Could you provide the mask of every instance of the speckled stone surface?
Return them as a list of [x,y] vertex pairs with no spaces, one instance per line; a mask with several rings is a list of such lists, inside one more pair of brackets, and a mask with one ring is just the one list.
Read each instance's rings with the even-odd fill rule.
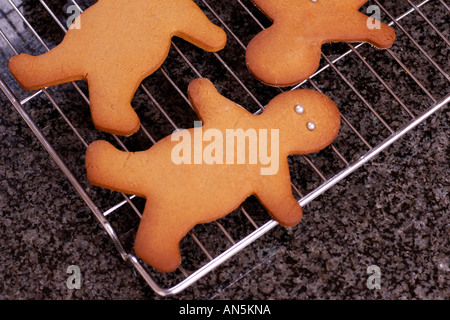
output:
[[[306,206],[303,220],[298,226],[287,229],[278,226],[178,295],[163,298],[156,294],[133,268],[122,260],[112,242],[89,208],[45,150],[5,96],[0,92],[0,284],[0,299],[233,299],[293,300],[318,299],[450,299],[449,194],[450,185],[449,114],[448,106],[443,108],[365,165]],[[343,122],[341,131],[333,146],[306,158],[313,162],[319,174],[301,156],[291,156],[290,163],[293,183],[298,190],[295,195],[300,198],[321,184],[346,166],[335,150],[348,162],[353,162],[411,120],[432,105],[433,101],[410,75],[414,75],[437,102],[449,93],[449,83],[435,65],[448,74],[449,48],[418,12],[414,12],[399,21],[395,28],[398,34],[396,42],[389,52],[363,45],[357,48],[359,55],[351,53],[335,63],[336,69],[329,67],[300,87],[319,89],[336,101],[348,123]],[[261,28],[241,6],[246,6],[266,27],[271,23],[248,1],[196,1],[213,21],[219,24],[215,12],[228,27],[229,44],[218,56],[200,50],[178,39],[173,42],[201,75],[212,80],[220,92],[254,112],[281,91],[263,85],[251,77],[244,64],[244,47]],[[94,130],[86,102],[72,84],[64,84],[40,93],[24,104],[25,109],[99,208],[104,211],[124,200],[122,195],[90,186],[85,177],[84,166],[85,144],[102,138],[118,143],[113,137]],[[188,83],[198,76],[174,47],[162,69],[144,81],[144,85],[168,116],[180,127],[191,127],[196,117],[171,81],[185,94]],[[6,0],[0,3],[0,28],[18,52],[38,54],[46,51]],[[16,5],[50,49],[61,41],[64,33],[38,1],[15,0]],[[150,136],[157,141],[175,129],[141,87],[136,94],[133,104]],[[139,218],[128,203],[107,217],[119,236],[126,250],[130,250]],[[215,223],[195,227],[193,233],[213,257],[232,246]],[[430,1],[421,7],[421,11],[448,40],[448,12],[446,1]],[[256,229],[238,209],[219,222],[235,241]],[[181,242],[184,269],[188,273],[195,271],[209,260],[189,236]],[[34,93],[22,91],[9,73],[6,63],[15,53],[0,36],[0,67],[2,77],[19,99],[24,99]],[[256,199],[250,198],[242,206],[259,227],[270,219]],[[130,150],[143,150],[152,144],[146,133],[141,130],[135,136],[119,139]],[[149,271],[161,286],[169,288],[185,278],[180,272],[164,275]],[[407,1],[379,1],[396,18],[412,7]],[[66,1],[46,0],[48,6],[63,24],[68,17]],[[328,44],[323,47],[324,56],[332,60],[351,48],[346,44]],[[81,289],[69,289],[67,267],[77,265],[81,272]],[[380,289],[369,289],[367,268],[372,265],[380,267]],[[367,67],[366,62],[396,95],[398,101]],[[408,35],[417,41],[433,62],[414,46]],[[142,210],[144,202],[136,197],[132,201],[137,210]],[[81,140],[61,116],[60,111],[71,122]],[[79,89],[87,95],[86,84],[79,82]],[[77,1],[83,9],[93,1]],[[381,16],[384,21],[391,21],[382,9]],[[245,84],[244,89],[235,77]]]

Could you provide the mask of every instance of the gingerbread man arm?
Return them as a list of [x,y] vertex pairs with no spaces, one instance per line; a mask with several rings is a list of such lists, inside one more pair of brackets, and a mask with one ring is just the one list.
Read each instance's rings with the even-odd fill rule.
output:
[[287,158],[280,165],[279,171],[276,175],[270,176],[266,176],[264,182],[259,184],[255,193],[255,197],[260,201],[270,214],[277,222],[286,227],[293,226],[299,223],[302,217],[303,210],[296,199],[293,197]]
[[394,43],[396,36],[394,29],[378,20],[377,25],[371,26],[371,18],[360,12],[356,11],[352,13],[351,19],[343,20],[337,25],[336,24],[334,31],[330,33],[323,39],[322,43],[331,42],[367,42],[381,49],[389,48]]
[[394,29],[385,24],[380,21],[372,26],[372,22],[376,20],[372,17],[370,17],[363,13],[358,11],[368,0],[343,0],[346,6],[348,6],[352,12],[348,19],[342,19],[338,25],[336,25],[334,31],[337,33],[331,37],[333,38],[324,39],[324,42],[334,41],[341,42],[345,41],[352,42],[367,42],[381,49],[385,49],[391,47],[394,42],[396,37]]
[[175,35],[209,52],[216,52],[221,50],[225,47],[227,40],[227,36],[224,30],[212,23],[197,5],[191,1],[189,1],[189,6],[182,16],[178,17],[178,26]]
[[232,101],[226,98],[220,94],[212,83],[212,82],[204,78],[192,80],[188,87],[188,96],[194,109],[202,122],[207,123],[212,127],[218,127],[225,117],[229,123],[234,123],[243,117],[252,116],[252,114]]

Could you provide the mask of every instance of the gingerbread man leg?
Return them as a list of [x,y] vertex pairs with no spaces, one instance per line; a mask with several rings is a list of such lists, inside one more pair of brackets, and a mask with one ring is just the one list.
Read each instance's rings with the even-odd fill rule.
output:
[[180,242],[184,237],[195,225],[188,218],[184,220],[183,211],[168,211],[168,208],[175,207],[172,205],[165,205],[161,203],[153,202],[149,199],[146,204],[143,216],[140,222],[134,245],[134,250],[137,255],[156,269],[162,272],[172,272],[178,267],[181,261],[181,256],[179,246]]
[[[81,67],[76,59],[71,59],[72,53],[64,51],[63,47],[57,47],[52,50],[40,56],[33,56],[26,54],[21,54],[11,59],[9,65],[11,72],[22,87],[27,90],[36,90],[68,82],[86,79],[89,85],[89,94],[92,117],[95,127],[99,130],[115,134],[127,136],[136,132],[140,126],[140,121],[131,104],[131,101],[137,89],[136,83],[140,83],[141,78],[134,81],[127,80],[122,78],[119,72],[115,73],[110,70],[101,74],[91,73]],[[61,57],[67,57],[67,59],[61,59]]]
[[146,156],[145,152],[130,153],[118,150],[113,145],[106,141],[95,141],[89,145],[86,154],[86,169],[88,180],[93,184],[104,188],[129,194],[137,195],[141,197],[145,197],[144,190],[140,183],[141,179],[145,179],[139,172],[139,162]]
[[[9,67],[11,72],[21,86],[26,90],[36,90],[55,85],[72,81],[82,80],[83,69],[73,55],[70,49],[68,50],[67,46],[60,45],[48,52],[38,56],[34,56],[26,54],[21,54],[12,58],[9,63]],[[66,57],[63,59],[60,57]]]
[[139,84],[142,79],[131,80],[124,78],[119,71],[115,72],[112,68],[108,72],[102,73],[89,73],[87,76],[89,91],[90,107],[92,116],[92,120],[96,128],[101,131],[119,135],[128,136],[136,132],[140,126],[140,121],[138,116],[132,107],[131,102]]

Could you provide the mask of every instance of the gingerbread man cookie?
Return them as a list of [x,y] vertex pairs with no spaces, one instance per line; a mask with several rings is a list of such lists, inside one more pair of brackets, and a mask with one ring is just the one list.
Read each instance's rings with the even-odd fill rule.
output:
[[252,74],[263,83],[273,86],[289,86],[297,84],[308,78],[318,69],[321,56],[321,47],[324,43],[333,42],[367,42],[379,48],[389,48],[395,40],[395,32],[392,28],[381,22],[374,23],[373,18],[367,16],[357,10],[368,0],[251,0],[273,21],[273,25],[256,35],[247,46],[246,59],[247,65]]
[[21,54],[12,58],[9,64],[11,72],[25,90],[34,90],[76,80],[87,80],[89,88],[90,105],[93,122],[97,129],[114,134],[130,136],[140,128],[140,120],[130,104],[141,81],[159,68],[166,58],[170,49],[172,36],[179,37],[207,51],[219,51],[226,45],[226,34],[222,29],[212,23],[192,0],[135,0],[131,1],[117,0],[99,0],[96,4],[88,8],[74,21],[73,26],[67,33],[62,43],[47,53],[37,56]]
[[305,154],[319,151],[329,145],[336,138],[340,125],[340,114],[335,104],[326,96],[318,92],[306,89],[285,92],[273,98],[260,115],[255,115],[219,94],[211,82],[205,79],[196,79],[188,86],[188,95],[201,121],[201,125],[197,123],[193,128],[177,131],[153,145],[150,149],[133,153],[120,151],[106,141],[95,141],[87,148],[86,167],[88,180],[94,185],[113,190],[137,195],[146,199],[145,209],[137,233],[134,246],[135,254],[157,270],[168,272],[175,270],[180,262],[179,241],[197,224],[206,223],[223,217],[234,210],[249,196],[255,195],[274,219],[284,226],[293,226],[301,220],[303,210],[292,194],[290,175],[287,157],[292,154]]

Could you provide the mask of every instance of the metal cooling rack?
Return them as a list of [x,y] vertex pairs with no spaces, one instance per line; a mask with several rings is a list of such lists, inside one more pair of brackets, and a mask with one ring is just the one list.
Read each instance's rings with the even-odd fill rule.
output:
[[[435,1],[429,0],[416,3],[411,0],[406,0],[407,7],[401,14],[393,13],[377,0],[371,2],[380,8],[383,18],[396,29],[398,38],[407,43],[407,48],[416,50],[421,59],[420,66],[407,66],[403,61],[401,54],[391,48],[384,51],[391,63],[402,72],[417,89],[421,103],[406,102],[402,94],[406,89],[406,85],[394,85],[377,70],[377,63],[369,62],[367,57],[375,53],[368,44],[343,44],[335,53],[332,47],[322,51],[321,68],[307,80],[290,89],[309,87],[328,94],[327,89],[320,86],[320,75],[330,74],[354,96],[354,104],[369,112],[371,121],[376,122],[387,135],[380,140],[369,139],[368,135],[353,119],[352,114],[361,110],[341,114],[343,130],[335,143],[328,148],[328,156],[319,159],[320,166],[316,164],[317,157],[301,156],[298,161],[309,169],[313,187],[300,186],[298,182],[292,183],[294,193],[303,207],[355,171],[447,104],[450,100],[449,90],[448,62],[444,52],[444,64],[428,51],[416,34],[403,26],[403,19],[414,18],[422,26],[432,30],[438,39],[444,43],[447,50],[450,46],[449,41],[444,34],[431,20],[423,8],[427,6],[441,6],[449,15],[449,6],[442,0]],[[156,293],[163,296],[174,295],[187,288],[277,226],[277,222],[270,220],[262,222],[242,206],[236,212],[244,217],[253,230],[236,238],[236,234],[231,234],[229,226],[225,227],[221,220],[213,223],[218,233],[217,237],[225,239],[227,243],[219,254],[212,253],[194,230],[189,234],[193,245],[183,251],[200,252],[206,259],[192,272],[181,266],[177,275],[163,277],[140,261],[126,245],[110,222],[110,217],[125,208],[141,217],[139,205],[135,203],[136,197],[120,194],[121,200],[105,209],[99,208],[95,199],[81,181],[84,177],[77,177],[42,132],[25,108],[26,104],[43,95],[59,114],[73,133],[86,148],[90,142],[72,122],[49,90],[45,89],[34,92],[22,99],[17,99],[17,93],[0,77],[0,87],[13,105],[86,203],[112,240],[123,260],[130,263]],[[348,58],[356,59],[375,84],[389,95],[391,103],[402,115],[400,123],[396,120],[390,123],[369,98],[371,92],[357,87],[347,74]],[[257,106],[256,114],[264,110],[264,103],[260,97],[260,91],[249,85],[238,70],[240,66],[228,61],[225,52],[212,53],[201,53],[216,61],[245,96]],[[230,42],[245,53],[245,42],[234,27],[234,22],[226,20],[211,0],[196,0],[214,22],[226,30]],[[29,34],[46,50],[50,49],[14,0],[7,0],[1,8],[3,17],[15,16],[22,23]],[[249,1],[234,0],[226,3],[247,18],[247,23],[263,30],[269,23]],[[178,128],[175,120],[169,114],[170,107],[158,102],[156,94],[143,83],[140,87],[149,103],[155,106],[173,129]],[[173,40],[172,53],[180,59],[195,77],[209,77],[200,72],[191,56]],[[189,101],[184,91],[164,64],[159,71],[164,79],[189,107]],[[9,28],[3,31],[3,23],[0,32],[1,38],[12,51],[3,55],[18,54],[14,41],[10,41],[11,35],[21,28]],[[421,73],[425,68],[429,74],[438,75],[445,91],[435,93],[431,85]],[[41,4],[61,30],[67,31],[63,18],[57,16],[45,0],[39,0]],[[340,150],[349,136],[354,136],[361,146],[358,152],[344,152]],[[141,130],[142,136],[153,144],[158,140],[143,123]],[[326,170],[330,155],[340,163],[334,171]],[[87,94],[75,81],[73,85],[88,106],[89,102]],[[128,150],[126,141],[116,136],[112,136],[115,142],[124,150]],[[82,0],[69,0],[68,4],[74,5],[82,12]]]

